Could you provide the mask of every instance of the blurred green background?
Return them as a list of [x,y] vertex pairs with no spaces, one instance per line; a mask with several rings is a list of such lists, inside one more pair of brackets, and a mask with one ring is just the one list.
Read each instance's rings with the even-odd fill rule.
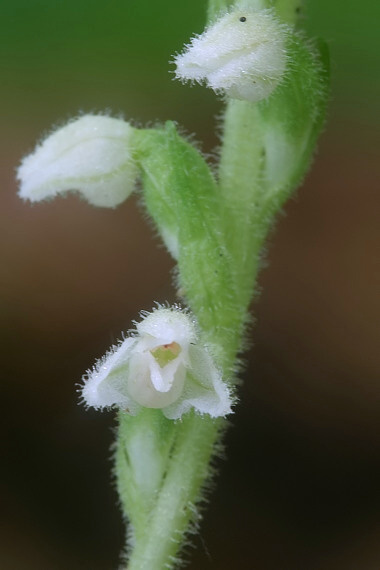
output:
[[[142,310],[151,308],[153,301],[175,300],[170,273],[173,264],[154,236],[135,198],[114,211],[96,210],[73,197],[31,207],[16,198],[15,167],[45,131],[78,113],[107,110],[143,125],[172,118],[193,135],[207,154],[219,145],[214,126],[219,125],[222,105],[210,91],[173,82],[171,57],[194,32],[202,32],[206,2],[201,1],[67,0],[2,0],[0,4],[0,91],[1,269],[0,280],[2,415],[2,527],[0,567],[9,570],[116,570],[123,541],[123,530],[111,481],[112,414],[95,414],[78,407],[75,383]],[[219,460],[220,474],[203,526],[202,538],[195,538],[190,569],[232,568],[266,570],[374,570],[380,568],[379,482],[380,408],[378,330],[380,312],[379,143],[380,48],[378,40],[380,4],[372,0],[363,3],[310,0],[304,22],[311,34],[323,36],[330,44],[332,63],[332,92],[329,119],[311,174],[286,209],[268,243],[266,259],[254,305],[253,347],[247,357],[241,399],[226,440],[228,461]]]

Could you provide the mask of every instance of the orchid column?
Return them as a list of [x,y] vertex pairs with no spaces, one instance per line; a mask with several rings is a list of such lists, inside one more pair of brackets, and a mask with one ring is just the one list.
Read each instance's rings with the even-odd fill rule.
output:
[[202,82],[227,101],[218,174],[214,174],[200,153],[178,133],[173,122],[153,129],[136,129],[124,121],[100,115],[85,115],[52,134],[19,166],[20,196],[35,202],[73,188],[95,206],[114,207],[130,195],[139,177],[146,209],[178,267],[176,289],[181,292],[180,306],[157,305],[151,313],[142,313],[133,331],[112,348],[84,378],[82,396],[86,406],[117,409],[119,425],[115,458],[115,471],[122,508],[128,523],[127,567],[131,570],[156,570],[174,567],[187,531],[198,523],[197,505],[210,472],[210,462],[235,399],[236,359],[241,349],[248,308],[254,291],[261,250],[276,213],[306,172],[323,120],[326,97],[326,67],[322,52],[296,29],[299,4],[293,0],[248,0],[238,3],[213,0],[209,7],[211,23],[202,35],[196,36],[176,59],[178,79]]

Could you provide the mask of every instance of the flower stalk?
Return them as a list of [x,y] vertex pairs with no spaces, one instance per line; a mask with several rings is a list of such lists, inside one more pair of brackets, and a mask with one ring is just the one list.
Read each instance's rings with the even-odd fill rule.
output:
[[[194,414],[190,414],[180,423],[175,425],[164,422],[164,430],[170,430],[171,439],[167,439],[172,445],[169,451],[161,484],[156,487],[155,501],[150,507],[146,517],[142,516],[140,510],[141,500],[131,509],[130,503],[126,504],[129,519],[132,523],[133,530],[129,537],[130,552],[127,566],[128,570],[162,569],[175,566],[178,561],[178,552],[183,542],[184,536],[189,529],[189,524],[196,527],[199,515],[197,508],[200,497],[200,491],[210,474],[210,459],[215,451],[215,441],[218,437],[222,428],[221,420],[212,419],[206,416],[202,418]],[[119,491],[122,498],[126,496],[125,486],[130,479],[130,465],[127,461],[125,451],[131,443],[125,439],[129,431],[129,417],[124,414],[119,417],[119,428],[116,464]],[[149,410],[149,422],[154,422],[154,415]],[[156,432],[156,426],[152,425],[151,433]],[[148,458],[147,467],[151,466],[151,457]],[[163,422],[162,415],[158,420]]]

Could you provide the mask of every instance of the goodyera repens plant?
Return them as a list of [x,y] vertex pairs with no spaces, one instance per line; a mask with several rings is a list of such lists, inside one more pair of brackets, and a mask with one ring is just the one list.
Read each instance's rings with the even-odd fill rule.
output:
[[163,241],[177,263],[177,290],[182,293],[181,306],[158,305],[151,313],[142,312],[136,327],[105,355],[84,378],[80,395],[86,406],[118,409],[118,429],[115,457],[115,470],[121,505],[128,522],[126,567],[132,570],[156,570],[175,567],[187,531],[197,523],[197,508],[209,471],[209,465],[235,398],[236,359],[241,349],[249,304],[252,299],[263,245],[275,216],[306,173],[324,117],[327,94],[327,56],[322,43],[308,40],[299,28],[300,0],[209,0],[208,25],[203,33],[195,36],[180,54],[175,55],[176,77],[183,81],[201,82],[224,100],[225,108],[218,168],[210,168],[200,152],[178,132],[172,121],[149,129],[135,128],[123,120],[104,115],[83,115],[48,136],[19,166],[20,197],[35,203],[73,189],[95,206],[115,208],[135,190],[139,179],[142,200]]

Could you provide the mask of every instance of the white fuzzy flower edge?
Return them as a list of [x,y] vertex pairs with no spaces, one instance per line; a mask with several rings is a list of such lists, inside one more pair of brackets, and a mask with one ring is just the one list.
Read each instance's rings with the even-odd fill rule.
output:
[[[136,329],[126,338],[110,349],[83,378],[83,384],[80,390],[83,402],[86,406],[97,409],[118,408],[132,415],[138,414],[142,407],[161,408],[163,413],[168,419],[177,420],[192,409],[201,414],[207,414],[215,418],[231,413],[232,395],[207,349],[199,344],[199,335],[195,321],[189,313],[177,307],[168,308],[160,306],[151,313],[146,313],[142,321],[136,324]],[[169,346],[173,343],[181,348],[181,353],[162,368],[156,365],[151,351],[164,346]]]

